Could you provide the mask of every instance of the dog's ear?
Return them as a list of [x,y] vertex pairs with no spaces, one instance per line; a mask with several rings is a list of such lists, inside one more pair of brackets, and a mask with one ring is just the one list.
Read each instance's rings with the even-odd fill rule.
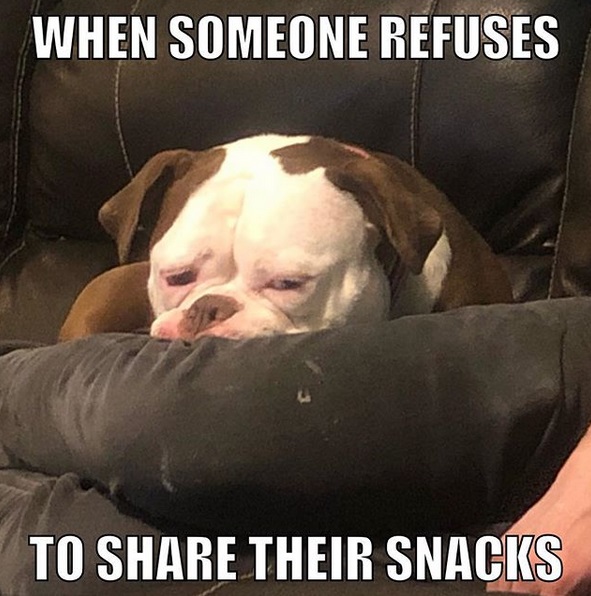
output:
[[439,212],[429,204],[429,196],[438,192],[421,174],[409,165],[391,156],[375,153],[367,153],[365,157],[358,155],[341,165],[326,168],[326,176],[338,188],[352,193],[361,206],[369,222],[375,226],[387,241],[386,245],[378,245],[377,255],[389,275],[394,264],[393,249],[412,273],[420,274],[426,259],[443,232],[443,223]]
[[170,150],[159,153],[150,159],[126,186],[105,203],[99,211],[99,220],[109,235],[116,240],[120,264],[148,260],[151,247],[157,242],[173,223],[189,197],[196,188],[217,172],[225,158],[225,150],[220,147],[200,152],[185,150]]
[[111,237],[116,241],[120,264],[147,259],[146,253],[152,231],[159,217],[164,196],[174,181],[186,173],[194,158],[194,153],[186,150],[169,150],[157,154],[148,161],[126,186],[107,201],[99,211],[99,221]]

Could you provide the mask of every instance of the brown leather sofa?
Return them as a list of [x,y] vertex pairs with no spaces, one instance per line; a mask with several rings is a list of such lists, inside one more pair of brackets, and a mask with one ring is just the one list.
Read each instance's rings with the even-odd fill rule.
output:
[[[478,14],[554,15],[559,21],[560,54],[552,60],[458,59],[449,50],[443,60],[379,59],[379,15],[474,14],[474,2],[463,0],[292,2],[283,6],[269,0],[223,4],[212,2],[4,0],[0,13],[0,342],[0,441],[0,484],[31,494],[25,508],[0,509],[0,534],[8,546],[0,550],[0,593],[122,593],[123,587],[91,582],[71,585],[30,583],[31,552],[23,542],[27,532],[56,534],[77,531],[91,542],[111,527],[120,533],[187,532],[199,498],[199,528],[209,533],[296,532],[330,531],[379,533],[380,518],[393,514],[383,531],[446,532],[513,520],[542,493],[588,423],[591,397],[584,364],[590,351],[591,236],[591,66],[586,51],[591,23],[591,4],[583,0],[505,0],[478,3]],[[164,347],[143,337],[92,338],[77,344],[18,350],[29,342],[52,344],[71,303],[88,280],[118,263],[113,244],[96,220],[99,207],[131,178],[152,154],[171,147],[203,148],[259,132],[317,133],[398,155],[414,165],[441,188],[503,258],[519,305],[482,308],[394,322],[392,328],[351,335],[345,330],[301,345],[276,339],[235,349],[210,341],[189,354],[187,346]],[[167,54],[167,22],[172,15],[241,14],[367,14],[368,60],[203,60],[176,61]],[[226,429],[213,434],[218,442],[237,441],[227,453],[202,444],[204,467],[219,455],[220,469],[207,468],[211,485],[200,492],[193,486],[175,501],[150,486],[151,471],[138,472],[159,432],[188,441],[176,425],[182,416],[186,433],[211,437],[213,420],[188,408],[181,380],[170,371],[185,357],[204,370],[209,383],[245,382],[241,401],[257,405],[214,420]],[[37,60],[30,15],[157,15],[159,57],[155,60]],[[330,409],[311,421],[271,411],[259,394],[269,388],[269,400],[313,350],[334,359],[334,384],[354,420],[311,477],[323,446],[313,433]],[[445,466],[430,468],[448,479],[417,473],[408,453],[434,453],[419,437],[435,424],[435,400],[449,418],[439,446]],[[248,593],[368,593],[366,584],[283,584],[226,586]],[[84,417],[101,441],[88,443],[70,424],[83,396],[109,412],[109,425]],[[365,389],[359,378],[374,381],[379,423],[357,404]],[[338,458],[369,435],[375,443],[350,467]],[[437,392],[413,367],[440,367],[446,391]],[[275,460],[251,441],[275,425],[268,443],[282,449]],[[182,591],[180,585],[125,585],[125,590]],[[408,422],[422,407],[426,422],[412,433]],[[482,586],[434,586],[433,594],[449,589],[481,592]],[[392,593],[392,582],[375,580],[371,593]],[[366,468],[366,478],[353,484],[351,468]],[[430,586],[404,586],[400,593],[421,593]],[[152,435],[143,437],[146,419],[136,414],[145,407]],[[174,393],[177,417],[161,396]],[[460,408],[448,406],[468,394],[472,400]],[[243,424],[256,415],[268,426]],[[430,337],[428,355],[416,338]],[[391,405],[397,385],[413,400],[398,396]],[[145,357],[141,364],[129,363],[130,353]],[[182,474],[195,474],[185,457]],[[93,459],[100,448],[109,455],[99,462]],[[213,400],[221,395],[209,387],[204,393]],[[405,483],[415,491],[391,493]],[[139,442],[119,441],[134,434]],[[135,383],[131,370],[145,378]],[[149,376],[158,365],[161,377]]]

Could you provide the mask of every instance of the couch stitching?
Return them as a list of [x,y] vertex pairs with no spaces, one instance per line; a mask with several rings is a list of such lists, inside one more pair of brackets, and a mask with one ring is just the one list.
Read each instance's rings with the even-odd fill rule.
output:
[[11,259],[15,256],[25,247],[26,243],[24,236],[20,244],[12,251],[8,254],[2,262],[0,262],[0,275],[3,270],[8,264]]
[[[419,101],[420,99],[420,86],[422,78],[423,60],[417,59],[415,61],[412,85],[411,96],[410,132],[410,152],[411,164],[414,168],[416,165],[416,157],[418,130]],[[431,0],[428,13],[428,17],[432,17],[438,6],[440,0]]]
[[[130,162],[129,155],[125,141],[122,127],[120,99],[120,90],[121,74],[124,60],[118,60],[115,69],[114,91],[115,113],[115,123],[120,147],[126,170],[129,176],[130,180],[133,178],[133,170]],[[133,16],[137,13],[141,0],[137,0],[132,4],[129,16]],[[126,29],[127,33],[129,26],[129,22]]]
[[580,104],[582,83],[586,65],[590,54],[591,40],[591,28],[590,26],[587,38],[578,80],[569,133],[566,162],[565,185],[563,195],[558,229],[555,241],[555,247],[548,289],[547,300],[552,297],[557,270],[558,258],[560,250],[564,224],[568,202],[571,178],[571,163],[574,140],[574,133],[576,126],[577,114]]
[[[21,46],[19,52],[17,66],[17,70],[14,83],[13,94],[11,138],[11,153],[10,157],[11,167],[10,173],[11,179],[11,202],[7,222],[4,230],[3,239],[7,238],[16,214],[18,191],[18,176],[20,141],[20,135],[22,127],[22,94],[26,72],[26,67],[27,57],[31,42],[32,36],[31,17],[39,11],[40,0],[33,0],[29,13],[29,17]],[[0,268],[9,260],[10,254],[0,266]]]

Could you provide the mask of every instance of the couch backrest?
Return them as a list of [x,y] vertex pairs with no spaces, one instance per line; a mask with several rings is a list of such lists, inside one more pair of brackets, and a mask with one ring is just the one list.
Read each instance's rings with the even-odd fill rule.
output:
[[16,116],[19,109],[18,101],[22,90],[20,74],[24,71],[27,49],[26,35],[29,16],[31,8],[27,3],[16,0],[8,0],[0,5],[0,47],[2,48],[0,58],[0,107],[0,263],[3,255],[2,250],[6,251],[9,245],[8,238],[9,227],[13,229],[18,228],[15,220],[16,212],[16,190],[13,180],[17,163],[17,143],[20,136],[19,126],[22,121]]
[[[12,146],[19,150],[9,158],[5,151],[6,111],[3,103],[2,195],[0,199],[0,233],[4,234],[16,199],[19,212],[27,217],[11,219],[12,245],[24,224],[45,238],[59,237],[108,242],[96,219],[97,209],[157,151],[172,147],[203,148],[246,135],[267,131],[322,134],[396,154],[414,164],[439,186],[506,260],[518,299],[591,293],[591,243],[584,242],[591,229],[590,175],[591,77],[586,50],[591,20],[591,3],[585,0],[500,0],[477,3],[482,15],[554,15],[558,20],[559,55],[553,59],[490,60],[481,53],[473,60],[460,60],[448,49],[444,60],[380,59],[380,15],[459,15],[476,13],[472,0],[367,0],[293,1],[279,5],[277,0],[258,0],[228,4],[213,0],[191,1],[33,0],[30,10],[41,15],[155,15],[157,19],[157,60],[25,60],[21,54],[22,71],[15,71],[19,46],[34,50],[30,34],[8,35],[10,49],[3,58],[2,72],[16,72],[15,104],[21,127],[12,126]],[[168,19],[177,14],[191,15],[196,22],[203,15],[297,15],[367,15],[368,60],[307,59],[257,60],[202,59],[174,60],[169,54]],[[22,9],[13,22],[22,29]],[[532,32],[532,44],[542,39]]]

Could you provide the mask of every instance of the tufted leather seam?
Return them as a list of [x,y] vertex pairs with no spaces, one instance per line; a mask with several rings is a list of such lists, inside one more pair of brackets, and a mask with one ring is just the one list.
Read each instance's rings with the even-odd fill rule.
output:
[[[120,59],[116,62],[114,85],[114,98],[115,124],[120,147],[126,170],[129,176],[130,180],[133,178],[133,169],[132,169],[122,127],[120,97],[120,91],[121,73],[124,61]],[[141,0],[135,0],[130,9],[129,16],[135,15],[137,13]],[[129,23],[125,30],[128,31]]]
[[[17,69],[15,76],[13,92],[10,152],[10,177],[11,199],[10,208],[2,240],[7,240],[16,213],[18,196],[20,136],[22,125],[22,96],[26,72],[27,58],[32,38],[31,17],[38,13],[41,0],[32,0],[29,17],[18,56]],[[10,254],[0,266],[0,269],[7,262],[11,255]]]
[[[415,62],[412,85],[411,96],[410,132],[410,157],[412,167],[416,167],[416,155],[418,136],[419,102],[420,102],[420,89],[422,77],[423,64],[423,60],[417,59]],[[429,18],[433,16],[439,4],[439,0],[431,0],[428,13]]]
[[580,106],[581,90],[585,69],[589,61],[591,42],[591,26],[587,36],[583,57],[579,74],[569,133],[566,163],[565,184],[557,233],[555,241],[555,247],[548,290],[547,299],[552,297],[555,282],[564,224],[568,203],[570,187],[570,181],[574,136],[576,128],[577,114]]

